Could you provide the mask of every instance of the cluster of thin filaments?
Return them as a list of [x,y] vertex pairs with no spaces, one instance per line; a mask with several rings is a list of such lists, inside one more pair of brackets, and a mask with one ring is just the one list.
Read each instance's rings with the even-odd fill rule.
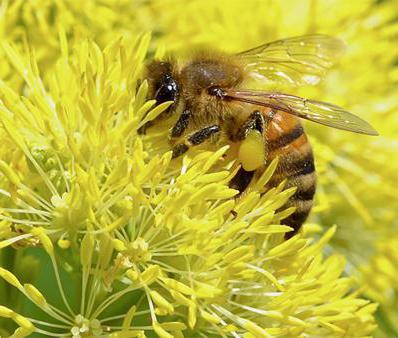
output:
[[[229,188],[228,183],[238,168],[224,159],[229,147],[222,147],[216,152],[197,150],[180,160],[172,160],[170,151],[160,151],[167,147],[167,127],[161,126],[146,136],[138,135],[137,130],[167,109],[171,102],[156,105],[154,100],[147,101],[148,86],[146,80],[139,80],[149,40],[149,35],[127,45],[119,38],[102,50],[92,41],[83,41],[70,51],[65,35],[60,32],[61,55],[52,73],[40,75],[32,49],[21,55],[13,45],[4,44],[3,49],[15,69],[25,81],[25,94],[22,98],[7,83],[1,83],[0,121],[10,143],[2,150],[1,172],[0,247],[32,248],[46,252],[52,267],[51,281],[60,296],[54,300],[41,290],[2,267],[0,276],[46,315],[46,321],[33,310],[19,312],[1,306],[0,316],[14,321],[18,327],[14,335],[26,336],[34,332],[47,336],[83,336],[143,337],[155,334],[163,338],[190,336],[260,337],[314,335],[326,337],[369,333],[373,328],[373,305],[351,293],[352,279],[340,277],[344,269],[344,259],[336,254],[323,260],[322,250],[334,232],[333,227],[315,244],[300,235],[284,242],[284,234],[291,229],[280,222],[294,210],[281,208],[296,189],[283,190],[283,185],[263,191],[277,165],[276,159],[241,198],[235,199],[236,191]],[[78,290],[80,296],[76,305],[71,290]],[[66,281],[65,275],[79,281],[77,286]]]

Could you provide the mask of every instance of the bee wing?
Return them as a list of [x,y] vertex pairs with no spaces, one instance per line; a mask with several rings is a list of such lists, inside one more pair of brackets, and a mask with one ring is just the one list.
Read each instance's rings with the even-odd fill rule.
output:
[[330,36],[319,34],[300,36],[274,41],[240,53],[235,56],[242,59],[246,65],[246,69],[252,77],[256,79],[295,85],[308,84],[312,85],[318,83],[326,71],[331,68],[344,49],[344,45],[342,41],[336,38]]
[[338,106],[328,103],[317,101],[280,93],[270,93],[258,91],[248,91],[226,90],[223,98],[247,103],[271,108],[275,110],[279,110],[311,121],[331,127],[358,133],[377,136],[378,133],[371,125],[362,119]]

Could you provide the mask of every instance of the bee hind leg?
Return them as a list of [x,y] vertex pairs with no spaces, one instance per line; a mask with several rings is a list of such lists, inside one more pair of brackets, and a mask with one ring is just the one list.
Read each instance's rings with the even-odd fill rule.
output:
[[238,196],[246,190],[252,179],[255,171],[247,171],[241,167],[229,183],[229,187],[233,189],[238,190],[239,192]]
[[[265,127],[265,123],[263,115],[258,111],[254,111],[239,129],[235,137],[235,140],[245,142],[251,132],[255,130],[261,133],[261,143],[257,146],[263,147],[262,136]],[[252,180],[255,170],[247,170],[245,163],[242,163],[242,166],[231,180],[229,183],[229,187],[235,189],[239,191],[239,195],[244,192]],[[243,154],[251,157],[252,157],[252,154]],[[246,153],[246,150],[242,151]]]
[[238,156],[243,168],[247,171],[252,171],[261,167],[265,164],[267,153],[266,143],[264,137],[264,131],[265,123],[263,115],[258,111],[254,111],[243,125],[239,129],[235,138],[240,142]]
[[264,129],[265,125],[264,117],[260,111],[254,111],[245,122],[239,129],[236,136],[236,140],[241,141],[245,139],[249,133],[251,131],[256,130],[262,133]]

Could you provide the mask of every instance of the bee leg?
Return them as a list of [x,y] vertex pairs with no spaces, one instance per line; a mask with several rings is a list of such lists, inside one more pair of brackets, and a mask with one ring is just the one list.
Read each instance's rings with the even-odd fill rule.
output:
[[171,135],[170,135],[172,139],[180,137],[186,129],[192,116],[192,111],[189,109],[185,109],[180,116],[173,128],[172,127]]
[[198,145],[202,143],[213,135],[217,133],[221,130],[220,126],[216,125],[211,125],[213,126],[206,127],[189,135],[184,141],[183,143],[178,144],[172,148],[173,155],[172,153],[172,158],[174,158],[178,157],[183,154],[192,146]]
[[265,123],[264,118],[261,112],[257,111],[254,111],[240,128],[237,133],[236,138],[238,140],[244,140],[247,136],[250,131],[255,130],[259,131],[262,134],[265,126]]
[[[265,128],[265,122],[264,117],[260,111],[254,111],[249,117],[246,121],[239,129],[237,134],[235,138],[237,141],[241,141],[245,140],[251,131],[258,130],[262,135]],[[238,196],[244,191],[250,183],[254,175],[255,170],[245,170],[242,166],[235,175],[229,183],[229,187],[238,190],[239,192]]]
[[254,171],[247,171],[241,167],[229,183],[229,187],[233,189],[238,190],[239,192],[238,196],[244,191],[250,183],[254,175]]

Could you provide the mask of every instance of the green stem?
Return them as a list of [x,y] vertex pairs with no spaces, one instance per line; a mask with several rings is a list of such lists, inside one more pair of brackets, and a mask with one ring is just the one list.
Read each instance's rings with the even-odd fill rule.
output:
[[394,325],[389,319],[387,315],[383,313],[383,311],[379,309],[376,313],[375,316],[379,329],[389,337],[398,337],[398,333],[397,329]]
[[[0,266],[5,269],[13,273],[14,273],[14,270],[16,258],[17,255],[16,250],[11,247],[7,247],[0,250]],[[0,299],[2,299],[2,305],[9,306],[11,305],[11,301],[13,296],[12,291],[13,293],[13,288],[9,283],[5,283],[2,279],[0,282]]]

